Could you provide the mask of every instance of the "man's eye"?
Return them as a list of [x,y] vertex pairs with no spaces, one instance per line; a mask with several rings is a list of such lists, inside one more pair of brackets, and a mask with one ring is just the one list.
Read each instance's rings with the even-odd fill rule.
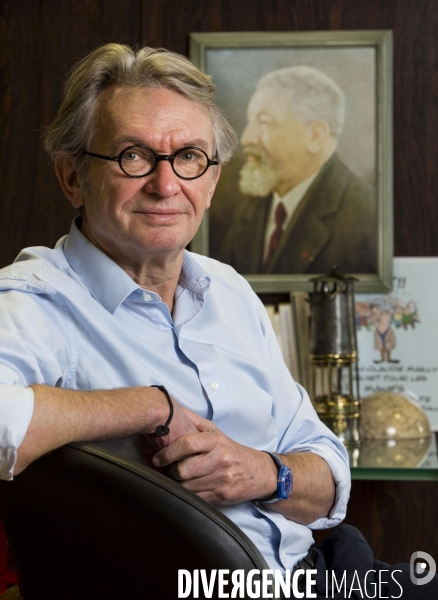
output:
[[195,149],[189,149],[191,148],[183,150],[177,154],[176,159],[179,161],[187,163],[197,163],[205,161],[205,156],[200,152]]
[[126,152],[123,156],[123,158],[129,161],[133,161],[138,159],[139,157],[138,153],[137,152],[129,151],[131,152]]
[[261,126],[269,127],[274,125],[275,124],[273,120],[267,116],[262,116],[264,115],[260,116],[259,115],[258,122]]
[[197,154],[192,151],[186,151],[178,155],[178,159],[182,160],[186,162],[191,162],[198,159]]

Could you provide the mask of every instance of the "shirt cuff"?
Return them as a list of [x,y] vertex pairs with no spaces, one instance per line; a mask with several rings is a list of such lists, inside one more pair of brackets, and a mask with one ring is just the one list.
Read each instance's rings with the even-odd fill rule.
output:
[[32,417],[34,404],[34,394],[32,388],[27,388],[20,385],[11,385],[5,384],[0,386],[0,479],[5,480],[9,480],[13,479],[13,471],[17,457],[17,450],[24,438]]

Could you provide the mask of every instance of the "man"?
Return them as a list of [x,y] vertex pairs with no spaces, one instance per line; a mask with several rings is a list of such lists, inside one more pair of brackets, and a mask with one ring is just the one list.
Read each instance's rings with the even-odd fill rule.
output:
[[1,477],[9,480],[41,455],[64,444],[81,440],[103,441],[124,454],[141,460],[140,450],[155,467],[169,467],[174,478],[205,500],[212,502],[249,535],[273,569],[290,569],[306,555],[312,542],[311,528],[334,526],[343,518],[349,491],[348,460],[340,441],[319,421],[304,390],[295,385],[284,363],[265,310],[245,280],[227,265],[184,251],[209,205],[223,164],[235,146],[235,135],[213,101],[214,85],[185,58],[165,51],[108,44],[96,50],[77,65],[67,83],[65,100],[46,134],[46,147],[54,158],[56,174],[66,197],[82,214],[54,249],[30,248],[23,251],[14,264],[0,271],[0,403]]
[[248,107],[248,122],[242,136],[242,142],[247,160],[240,173],[240,190],[249,197],[237,209],[231,226],[222,245],[218,258],[234,267],[242,274],[266,273],[271,274],[318,273],[328,272],[334,263],[344,273],[372,273],[376,271],[376,252],[377,240],[375,195],[371,187],[349,170],[336,154],[344,119],[344,95],[334,81],[318,70],[303,65],[272,71],[260,80]]

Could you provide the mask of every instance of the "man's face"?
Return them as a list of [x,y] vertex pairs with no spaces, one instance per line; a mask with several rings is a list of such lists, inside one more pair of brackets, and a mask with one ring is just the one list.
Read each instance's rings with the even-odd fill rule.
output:
[[[177,177],[168,161],[160,161],[151,175],[141,178],[130,178],[122,172],[117,163],[90,157],[87,181],[82,201],[84,207],[82,232],[98,247],[120,264],[139,263],[153,254],[178,256],[194,236],[201,222],[205,209],[209,207],[219,174],[219,167],[210,167],[202,177],[187,181]],[[158,154],[170,154],[185,146],[198,146],[212,159],[213,145],[212,125],[207,115],[192,102],[176,92],[168,89],[139,89],[113,86],[102,93],[94,122],[95,132],[89,151],[103,155],[116,156],[129,145],[142,144],[149,146]],[[81,206],[80,200],[75,206]]]
[[306,124],[296,118],[293,113],[287,94],[282,90],[267,87],[257,90],[249,102],[247,116],[248,122],[242,136],[242,143],[248,160],[241,171],[240,185],[242,192],[249,195],[264,196],[273,191],[277,191],[282,195],[299,183],[303,179],[302,175],[308,171],[307,162],[309,158],[308,147],[308,129]]
[[371,310],[371,318],[373,322],[377,327],[385,329],[389,327],[391,320],[391,313],[387,311],[374,306]]

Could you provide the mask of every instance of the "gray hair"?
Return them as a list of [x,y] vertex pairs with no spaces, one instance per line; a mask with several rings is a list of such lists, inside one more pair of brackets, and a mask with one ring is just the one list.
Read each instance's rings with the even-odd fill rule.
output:
[[332,135],[339,136],[343,128],[345,113],[345,98],[343,92],[333,80],[321,71],[307,66],[295,66],[272,71],[258,81],[257,89],[265,87],[274,87],[282,89],[288,94],[292,108],[296,117],[306,123],[319,119],[324,119],[329,126]]
[[370,309],[375,308],[379,310],[393,314],[394,310],[394,307],[392,303],[384,297],[378,297],[373,300],[369,303]]
[[210,117],[213,129],[214,155],[219,162],[224,163],[230,159],[238,144],[237,136],[220,109],[215,103],[214,98],[216,87],[211,81],[211,77],[203,73],[185,57],[162,48],[158,49],[147,47],[134,49],[126,45],[114,44],[106,44],[94,50],[74,66],[65,84],[63,101],[55,119],[46,129],[44,136],[44,147],[53,159],[60,152],[65,152],[75,157],[78,171],[85,179],[88,157],[81,154],[85,148],[89,149],[94,131],[94,117],[100,94],[107,87],[113,84],[136,88],[165,88],[174,90],[195,103]]

